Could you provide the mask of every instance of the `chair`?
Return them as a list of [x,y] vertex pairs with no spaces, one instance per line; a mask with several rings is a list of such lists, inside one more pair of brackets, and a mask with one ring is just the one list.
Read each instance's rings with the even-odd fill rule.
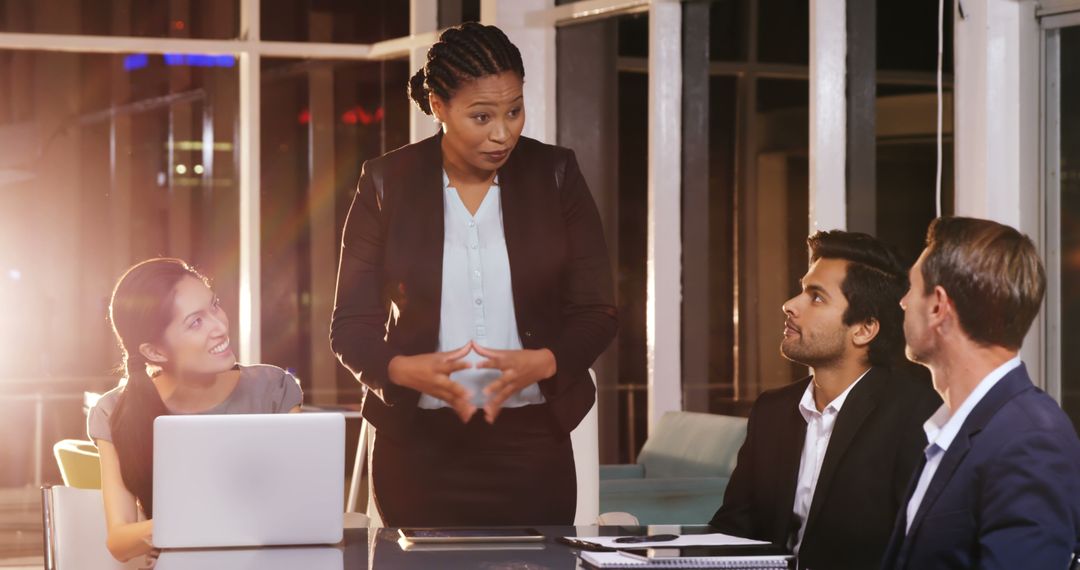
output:
[[619,511],[629,513],[638,518],[642,525],[669,524],[705,524],[722,502],[723,494],[736,463],[737,454],[746,435],[746,418],[688,412],[669,412],[662,417],[646,442],[635,464],[602,466],[600,470],[600,508],[602,512]]
[[640,526],[640,521],[632,514],[624,512],[606,512],[599,515],[595,523],[600,526]]
[[[600,503],[599,498],[600,476],[597,408],[595,402],[590,411],[578,426],[572,431],[571,436],[574,453],[577,481],[577,504],[575,518],[575,525],[591,525],[596,523],[600,514]],[[346,512],[354,512],[357,504],[361,467],[366,459],[369,474],[371,470],[370,455],[367,451],[373,443],[375,429],[365,419],[362,424]],[[367,490],[367,507],[366,514],[371,528],[382,527],[383,523],[374,502],[372,482],[369,475]],[[596,377],[593,370],[589,369],[590,379],[596,385]]]
[[[600,478],[598,428],[598,414],[595,401],[588,414],[571,433],[577,480],[577,504],[574,525],[595,525],[600,515],[599,492]],[[594,372],[590,367],[589,374],[594,386],[598,383]]]
[[72,439],[65,439],[56,443],[52,449],[65,485],[71,487],[82,489],[101,489],[100,468],[100,461],[97,449],[92,442]]
[[107,534],[101,490],[61,486],[42,487],[42,502],[45,567],[48,570],[133,570],[142,566],[143,557],[137,557],[125,564],[114,559],[106,547]]

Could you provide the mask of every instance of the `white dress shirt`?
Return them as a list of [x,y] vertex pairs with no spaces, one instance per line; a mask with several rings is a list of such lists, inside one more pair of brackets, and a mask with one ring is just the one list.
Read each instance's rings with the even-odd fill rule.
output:
[[927,435],[928,444],[924,451],[926,462],[906,510],[906,532],[910,531],[912,523],[928,488],[945,454],[972,410],[1001,379],[1021,364],[1019,354],[987,374],[953,414],[944,403],[924,424],[923,428]]
[[[456,350],[471,340],[487,348],[517,350],[523,348],[518,331],[513,298],[511,275],[502,217],[500,186],[496,177],[475,214],[470,214],[444,171],[444,242],[440,325],[438,351]],[[473,405],[482,407],[488,398],[481,391],[502,374],[499,370],[469,368],[453,373],[450,378],[470,391]],[[506,400],[502,407],[519,407],[545,402],[537,384],[532,384]],[[448,407],[443,400],[424,394],[417,403],[420,408],[433,409]],[[472,364],[485,359],[472,350],[463,360]]]
[[804,534],[807,520],[821,469],[837,417],[848,395],[858,382],[865,376],[869,369],[861,375],[843,392],[828,404],[822,411],[818,411],[814,396],[815,383],[811,380],[799,404],[799,411],[807,423],[806,433],[801,458],[793,511],[799,521],[799,529],[791,539],[791,549],[797,556]]

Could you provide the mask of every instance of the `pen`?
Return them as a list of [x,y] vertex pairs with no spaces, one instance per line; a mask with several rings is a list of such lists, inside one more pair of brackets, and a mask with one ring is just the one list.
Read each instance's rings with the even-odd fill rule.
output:
[[597,552],[615,552],[615,549],[602,546],[589,542],[568,537],[556,537],[555,541],[559,543],[583,550]]
[[658,535],[628,536],[613,539],[615,543],[635,544],[655,542],[663,542],[676,540],[680,536],[672,534],[656,534]]

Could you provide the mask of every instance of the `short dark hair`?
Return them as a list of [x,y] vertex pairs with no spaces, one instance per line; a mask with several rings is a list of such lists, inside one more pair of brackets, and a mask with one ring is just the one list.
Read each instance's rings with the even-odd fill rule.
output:
[[899,304],[908,287],[906,270],[895,251],[875,237],[862,233],[834,230],[818,232],[807,238],[811,264],[820,259],[835,259],[847,261],[847,272],[841,287],[842,292],[849,304],[842,318],[845,326],[875,320],[879,323],[879,331],[869,345],[868,358],[872,366],[891,366],[903,360],[904,339],[903,328],[903,311]]
[[525,73],[520,52],[499,27],[468,22],[444,31],[428,51],[426,64],[414,74],[409,83],[409,94],[413,101],[425,113],[431,116],[432,112],[428,99],[429,93],[434,93],[445,100],[450,100],[462,82],[505,72],[514,72],[524,81]]
[[1046,286],[1045,272],[1034,243],[1029,238],[1012,227],[988,220],[959,217],[947,217],[934,220],[928,230],[925,255],[921,269],[924,282],[924,294],[929,294],[940,285],[953,300],[962,330],[974,341],[983,345],[994,345],[1017,350],[1040,309]]

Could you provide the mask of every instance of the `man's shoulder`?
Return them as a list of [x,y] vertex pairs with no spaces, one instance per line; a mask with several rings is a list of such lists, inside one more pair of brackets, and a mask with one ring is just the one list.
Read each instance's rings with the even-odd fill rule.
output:
[[1068,416],[1054,399],[1037,387],[1032,386],[1017,393],[1002,404],[986,423],[984,430],[1010,439],[1055,434],[1065,439],[1071,444],[1078,441],[1075,427]]

